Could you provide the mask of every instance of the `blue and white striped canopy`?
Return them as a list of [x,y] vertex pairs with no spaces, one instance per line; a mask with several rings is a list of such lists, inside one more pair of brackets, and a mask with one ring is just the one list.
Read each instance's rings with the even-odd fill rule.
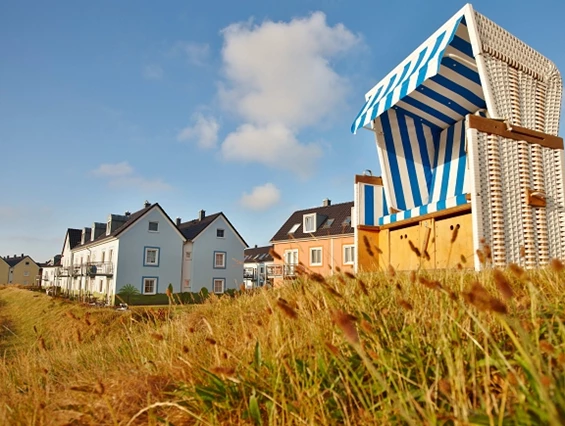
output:
[[366,102],[353,123],[351,129],[352,133],[365,126],[391,108],[400,108],[430,127],[443,129],[458,121],[466,115],[485,107],[485,102],[479,75],[475,64],[474,51],[466,25],[465,15],[471,9],[466,6],[454,16],[425,42],[366,94]]
[[468,5],[463,8],[370,91],[366,94],[366,102],[354,122],[351,129],[354,134],[360,127],[368,127],[376,133],[377,148],[384,188],[384,204],[402,213],[388,219],[383,219],[376,214],[379,224],[420,214],[449,206],[453,202],[466,202],[468,191],[464,123],[465,116],[483,110],[486,106],[484,94],[475,59],[475,51],[467,22],[474,24],[472,6]]

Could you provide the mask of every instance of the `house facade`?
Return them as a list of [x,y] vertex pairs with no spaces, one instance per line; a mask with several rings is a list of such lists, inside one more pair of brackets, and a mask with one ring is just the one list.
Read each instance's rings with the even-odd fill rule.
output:
[[113,303],[115,297],[125,285],[132,285],[143,295],[164,294],[171,283],[174,292],[181,292],[182,250],[185,238],[158,203],[152,204],[146,202],[142,210],[132,213],[127,212],[123,215],[110,214],[104,223],[94,222],[92,226],[81,229],[68,229],[65,240],[61,265],[59,272],[63,290],[71,294],[93,296]]
[[238,289],[243,280],[244,249],[248,246],[241,236],[223,213],[221,212],[206,216],[205,211],[201,209],[198,218],[184,223],[177,217],[177,225],[186,240],[182,252],[182,291],[198,293],[205,288],[211,293],[222,293],[229,289]]
[[38,265],[30,256],[23,254],[19,256],[15,255],[11,256],[5,256],[0,264],[0,283],[9,284],[34,285],[38,282],[39,271],[40,269]]
[[267,277],[273,279],[274,285],[280,284],[286,279],[293,279],[296,275],[297,265],[301,264],[307,272],[314,272],[324,275],[331,275],[338,268],[342,271],[348,271],[353,272],[355,267],[355,252],[354,225],[351,220],[354,216],[354,202],[349,202],[332,205],[330,200],[326,199],[321,206],[293,212],[271,240],[274,250],[281,259],[274,258],[274,264],[267,268]]
[[248,248],[244,250],[244,280],[245,288],[248,289],[265,286],[266,285],[272,285],[272,280],[267,277],[267,268],[275,263],[270,251],[272,246],[267,246],[259,247],[256,245],[252,248]]

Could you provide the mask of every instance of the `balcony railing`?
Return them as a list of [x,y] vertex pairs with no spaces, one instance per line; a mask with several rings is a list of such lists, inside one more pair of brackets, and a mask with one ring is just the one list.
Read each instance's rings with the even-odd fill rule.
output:
[[55,276],[60,277],[68,277],[69,275],[69,269],[70,268],[61,266],[62,267],[58,267],[55,271]]
[[245,268],[244,271],[243,278],[249,280],[255,280],[256,278],[256,272],[258,271],[254,268]]
[[113,275],[113,262],[90,262],[84,266],[85,274],[89,276],[109,276]]
[[276,264],[272,265],[267,265],[267,278],[278,277],[294,277],[296,274],[297,264]]

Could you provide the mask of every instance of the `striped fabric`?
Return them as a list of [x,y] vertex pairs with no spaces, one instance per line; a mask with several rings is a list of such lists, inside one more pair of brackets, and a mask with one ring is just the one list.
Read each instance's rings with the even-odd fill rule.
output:
[[429,127],[400,111],[393,109],[384,114],[375,122],[375,130],[377,134],[377,148],[388,205],[400,210],[408,210],[428,203],[432,179],[432,167],[435,156],[435,147],[439,140],[439,132],[432,132]]
[[359,128],[369,125],[375,118],[394,107],[414,117],[435,130],[443,129],[459,121],[466,115],[485,107],[484,97],[474,58],[473,49],[466,25],[465,13],[469,9],[465,7],[453,17],[370,91],[366,94],[366,102],[352,125],[351,130],[354,134]]
[[[405,151],[393,151],[391,146],[381,151],[382,158],[387,158],[389,165],[400,164],[405,165],[405,169],[399,170],[391,167],[387,170],[383,169],[385,176],[390,174],[393,178],[390,183],[383,178],[383,182],[388,188],[393,202],[405,202],[410,199],[411,203],[408,207],[398,208],[401,212],[391,215],[386,214],[377,220],[380,225],[418,216],[439,210],[467,203],[465,196],[469,192],[469,179],[467,171],[467,158],[465,148],[465,121],[461,120],[441,132],[436,139],[436,144],[432,153],[426,152],[419,157],[412,150],[408,156]],[[420,187],[414,183],[417,176],[416,171],[419,167],[419,175],[429,174],[428,185],[420,195],[416,195]],[[433,158],[433,168],[428,166],[429,158]],[[404,119],[399,117],[396,112],[396,121],[402,123]],[[426,199],[424,203],[414,203],[416,199]],[[412,182],[409,174],[413,173]],[[400,163],[399,158],[405,159]],[[412,161],[407,161],[410,156]],[[428,159],[423,161],[424,156]],[[413,148],[412,144],[407,146]]]
[[359,183],[359,198],[356,202],[356,205],[359,206],[359,211],[358,224],[365,225],[375,225],[378,223],[378,219],[383,216],[388,214],[388,209],[384,195],[384,190],[381,186]]
[[467,204],[468,202],[465,195],[458,195],[458,196],[420,206],[410,210],[404,211],[379,218],[378,221],[378,225],[380,226],[398,221],[420,216],[460,205]]

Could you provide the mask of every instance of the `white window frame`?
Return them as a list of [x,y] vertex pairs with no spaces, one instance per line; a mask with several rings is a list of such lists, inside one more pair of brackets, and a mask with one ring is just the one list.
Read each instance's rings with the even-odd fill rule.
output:
[[107,221],[106,228],[106,236],[110,235],[111,231],[111,219]]
[[292,234],[296,232],[296,230],[300,227],[300,223],[296,223],[296,225],[295,223],[289,231],[288,234]]
[[[310,262],[310,266],[322,266],[323,262],[323,248],[321,247],[313,247],[309,249],[310,256],[309,257]],[[319,251],[319,262],[314,262],[313,259],[313,254],[315,251]]]
[[[145,247],[144,256],[144,266],[159,266],[160,254],[160,248],[154,247]],[[151,250],[155,252],[155,261],[153,262],[149,262],[148,259],[148,254]]]
[[[349,245],[343,245],[343,264],[346,265],[353,265],[355,262],[355,247],[354,243]],[[347,254],[346,254],[349,249],[350,253],[350,259],[352,260],[347,261]]]
[[[158,233],[159,231],[159,222],[157,221],[149,221],[148,224],[148,232],[154,233]],[[156,224],[157,229],[153,230],[152,231],[151,226],[152,224]]]
[[[310,214],[305,214],[303,217],[303,232],[306,233],[314,233],[316,230],[316,216],[315,212]],[[311,223],[309,223],[309,219],[311,219]],[[306,226],[311,224],[311,227]]]
[[[221,228],[217,228],[216,231],[216,237],[221,239],[225,239],[225,229]],[[221,231],[222,232],[222,236],[220,236],[217,234]]]
[[[214,261],[213,266],[214,264],[214,269],[226,269],[227,265],[226,266],[226,261],[227,253],[222,251],[214,251]],[[217,255],[222,255],[223,260],[223,264],[219,265],[217,262]]]
[[[221,294],[225,292],[225,282],[226,282],[225,278],[213,278],[213,287],[212,289],[214,294]],[[217,290],[216,292],[216,284],[217,282],[221,282],[222,288],[222,290],[218,292]]]
[[[157,278],[155,277],[143,277],[142,286],[142,294],[147,295],[152,295],[156,294],[157,290]],[[151,292],[147,292],[146,289],[146,282],[149,281],[153,281],[153,291]]]

